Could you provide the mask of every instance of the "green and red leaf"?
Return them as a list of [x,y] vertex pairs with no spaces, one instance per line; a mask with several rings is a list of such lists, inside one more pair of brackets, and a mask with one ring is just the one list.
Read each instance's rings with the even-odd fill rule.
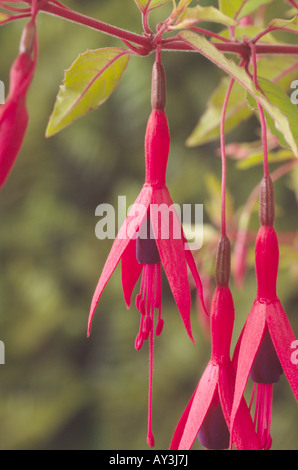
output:
[[54,110],[50,118],[46,132],[47,137],[51,136],[57,133],[77,119],[85,115],[90,111],[99,107],[106,101],[117,86],[129,62],[130,56],[127,50],[119,48],[106,48],[95,50],[89,50],[80,55],[65,74],[65,78],[63,84],[60,88],[55,105]]

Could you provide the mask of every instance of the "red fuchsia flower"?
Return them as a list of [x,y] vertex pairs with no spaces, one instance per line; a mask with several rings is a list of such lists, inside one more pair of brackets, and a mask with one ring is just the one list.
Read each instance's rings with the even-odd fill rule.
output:
[[279,381],[281,374],[284,372],[298,402],[298,371],[297,366],[291,362],[291,345],[295,340],[295,336],[285,312],[277,295],[276,287],[279,259],[279,251],[277,235],[273,226],[274,220],[274,202],[273,185],[270,176],[264,176],[261,184],[259,213],[261,226],[257,236],[255,248],[255,261],[257,280],[257,295],[247,319],[237,346],[235,357],[238,356],[234,401],[231,418],[232,430],[239,412],[239,405],[249,377],[254,383],[253,396],[256,392],[255,416],[254,421],[263,449],[271,448],[272,440],[270,434],[270,429],[272,409],[272,396],[273,384]]
[[[230,276],[230,244],[227,236],[222,236],[218,248],[216,267],[216,280],[217,286],[213,296],[210,317],[210,322],[212,349],[211,358],[177,426],[170,446],[171,450],[190,450],[197,436],[203,446],[208,449],[218,450],[228,448],[230,444],[230,418],[233,402],[235,378],[236,374],[234,366],[230,358],[230,350],[234,321],[234,307],[232,295],[228,285]],[[243,397],[241,397],[238,414],[234,424],[233,442],[238,450],[260,450],[260,442],[255,432],[249,410]]]
[[20,52],[11,69],[10,74],[10,87],[8,96],[5,104],[0,107],[0,188],[4,184],[13,166],[21,148],[25,135],[29,118],[26,105],[26,100],[29,87],[32,81],[36,63],[36,28],[35,19],[32,18],[25,28],[23,34],[20,45]]
[[[140,326],[135,342],[135,349],[140,349],[144,341],[149,339],[150,347],[149,397],[148,414],[148,430],[147,441],[149,446],[154,446],[154,440],[151,424],[153,357],[153,343],[154,333],[158,336],[162,332],[164,321],[161,316],[161,264],[165,272],[173,295],[188,335],[193,340],[191,329],[190,316],[191,298],[188,280],[187,263],[193,275],[202,301],[202,286],[192,254],[187,245],[178,215],[174,208],[166,183],[166,173],[170,142],[170,138],[167,118],[164,110],[166,93],[164,71],[159,61],[154,64],[152,80],[152,112],[148,121],[145,139],[146,178],[145,183],[128,216],[118,233],[104,267],[94,294],[91,306],[88,327],[89,336],[93,316],[102,292],[120,260],[122,264],[122,283],[125,301],[128,308],[130,308],[132,293],[138,280],[142,274],[140,290],[136,298],[136,306],[140,313]],[[161,212],[162,221],[167,217],[167,224],[160,223],[159,217],[160,209],[166,210]],[[154,310],[159,311],[156,319]],[[168,216],[171,211],[172,218]]]

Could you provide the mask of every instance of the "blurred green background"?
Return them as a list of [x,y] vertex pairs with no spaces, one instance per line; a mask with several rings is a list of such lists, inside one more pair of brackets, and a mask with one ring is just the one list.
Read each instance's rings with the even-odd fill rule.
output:
[[[87,319],[92,295],[112,242],[108,240],[100,241],[95,237],[95,208],[102,203],[117,204],[117,195],[126,195],[131,204],[140,191],[144,177],[143,139],[150,110],[151,69],[154,57],[132,58],[117,90],[104,105],[51,139],[45,140],[44,133],[65,71],[84,50],[122,44],[117,40],[95,31],[43,14],[39,16],[39,61],[28,99],[30,124],[23,148],[11,175],[0,195],[0,300],[0,339],[5,343],[7,364],[0,366],[0,449],[86,449],[146,449],[148,366],[147,343],[139,353],[134,350],[134,342],[138,329],[139,315],[134,306],[128,312],[123,301],[120,269],[116,270],[105,290],[95,316],[90,340],[86,338]],[[205,108],[207,101],[223,74],[198,54],[163,53],[168,86],[167,110],[172,139],[168,171],[168,184],[173,200],[178,203],[203,203],[205,222],[212,223],[212,205],[214,201],[207,174],[220,178],[220,160],[215,156],[219,141],[197,148],[186,148],[185,142]],[[163,309],[165,328],[155,347],[153,414],[153,427],[157,449],[167,449],[177,422],[201,375],[210,356],[210,345],[197,319],[194,294],[192,321],[196,346],[189,341],[166,282],[164,282]],[[275,388],[272,430],[274,449],[298,449],[298,406],[284,376]],[[141,34],[141,18],[133,0],[72,1],[65,3],[79,11]],[[298,260],[297,247],[283,247],[278,292],[295,332],[298,332],[297,304]],[[278,208],[277,229],[297,232],[297,196],[298,176],[285,177],[275,184]],[[244,204],[253,187],[259,182],[262,172],[261,166],[239,173],[233,161],[228,161],[228,184],[235,212]],[[9,67],[17,54],[23,21],[3,26],[0,30],[1,57],[0,76],[8,88]],[[255,276],[252,268],[247,274],[244,290],[239,290],[231,283],[236,309],[235,342],[255,296]],[[256,122],[253,118],[228,137],[227,141],[253,140],[256,136]],[[284,10],[284,2],[276,1],[271,7],[277,17]],[[205,255],[206,266],[212,276],[213,259]],[[158,13],[153,13],[153,23],[158,20]],[[162,17],[170,10],[163,6]]]

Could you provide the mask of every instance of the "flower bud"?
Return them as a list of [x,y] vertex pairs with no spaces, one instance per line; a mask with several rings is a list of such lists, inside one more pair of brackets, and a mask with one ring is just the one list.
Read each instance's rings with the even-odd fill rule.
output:
[[166,85],[164,69],[160,62],[155,62],[153,66],[152,77],[151,100],[152,109],[159,110],[164,110],[166,103]]
[[25,53],[29,55],[31,55],[33,51],[36,34],[36,25],[35,21],[31,20],[25,27],[23,31],[20,43],[19,53],[21,54]]
[[259,205],[259,218],[262,225],[269,226],[273,226],[275,217],[275,210],[274,191],[273,184],[270,176],[264,176],[261,182],[260,188]]
[[228,286],[230,278],[231,266],[231,249],[230,242],[227,236],[222,236],[219,242],[217,251],[216,262],[215,276],[216,282],[218,286]]

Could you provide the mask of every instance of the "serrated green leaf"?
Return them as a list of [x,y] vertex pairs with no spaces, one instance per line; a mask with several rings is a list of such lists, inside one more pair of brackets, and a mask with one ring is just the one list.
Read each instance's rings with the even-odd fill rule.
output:
[[[273,97],[269,96],[267,97],[255,88],[253,81],[243,68],[239,67],[234,61],[226,58],[224,54],[217,49],[214,45],[205,38],[189,31],[185,31],[178,34],[182,39],[195,50],[199,52],[231,76],[255,98],[260,102],[266,112],[273,118],[275,126],[284,136],[289,147],[292,150],[296,157],[298,157],[298,142],[295,129],[290,125],[288,117],[284,114],[278,106],[271,101]],[[268,94],[270,95],[270,90],[268,90]]]
[[173,29],[184,28],[189,24],[194,24],[199,21],[206,21],[210,22],[219,23],[228,26],[232,26],[237,24],[233,19],[225,15],[219,10],[214,7],[202,7],[198,5],[191,8],[186,8],[183,12],[179,17]]
[[275,28],[285,28],[290,31],[297,32],[298,30],[298,16],[296,16],[290,20],[279,19],[275,19],[270,22],[269,26]]
[[[195,146],[204,144],[219,138],[222,107],[230,79],[225,76],[221,81],[208,102],[206,110],[200,118],[195,128],[185,143],[189,146]],[[228,105],[225,123],[225,132],[226,134],[246,120],[251,116],[251,112],[247,105],[246,93],[242,86],[235,81]],[[281,57],[263,56],[258,63],[258,69],[261,75],[265,75],[270,80],[274,81],[280,76],[280,70],[285,70],[293,65],[297,62],[297,58],[288,56]],[[285,90],[288,90],[292,80],[296,77],[296,72],[292,70],[288,76],[281,77],[278,83],[282,83]]]
[[152,10],[162,6],[171,1],[172,0],[135,0],[135,2],[139,8],[142,12]]
[[219,0],[220,9],[224,14],[233,18],[241,19],[241,18],[246,16],[252,13],[256,10],[262,5],[267,4],[272,2],[272,0]]
[[235,18],[243,2],[243,0],[219,0],[219,7],[223,14],[224,14],[232,18]]
[[[298,128],[297,124],[298,120],[298,108],[293,104],[288,96],[278,84],[274,83],[267,79],[258,76],[258,82],[261,89],[271,104],[276,106],[283,115],[287,119],[289,128],[297,147],[298,143]],[[274,116],[268,116],[268,110],[266,114],[268,125],[272,134],[276,136],[283,147],[289,147],[289,135],[284,133],[282,128],[276,125],[274,121]],[[250,96],[248,99],[251,107],[256,107],[256,99]],[[289,149],[293,150],[291,145]],[[297,156],[296,152],[294,156]]]
[[51,136],[57,133],[77,119],[103,104],[115,89],[119,82],[127,66],[130,57],[126,49],[116,48],[105,48],[91,51],[91,49],[79,56],[69,69],[66,72],[64,82],[59,91],[53,112],[50,118],[46,132],[47,137]]

